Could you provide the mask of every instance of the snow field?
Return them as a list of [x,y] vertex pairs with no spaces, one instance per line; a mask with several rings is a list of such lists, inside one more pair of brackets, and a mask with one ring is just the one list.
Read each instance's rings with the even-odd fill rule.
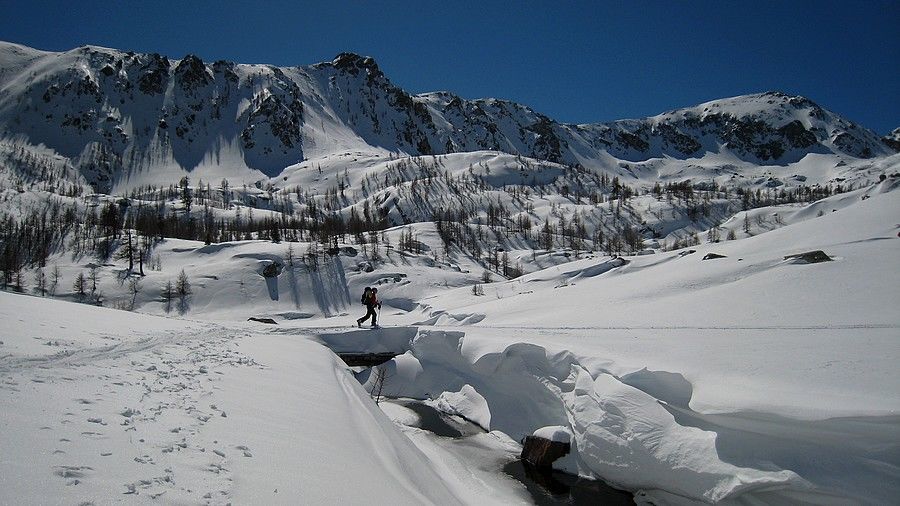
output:
[[[0,400],[4,433],[0,455],[1,502],[42,503],[96,501],[119,496],[149,502],[154,496],[175,502],[290,502],[298,497],[321,503],[343,497],[405,503],[475,503],[482,496],[501,503],[522,499],[522,491],[489,471],[515,452],[515,440],[544,426],[563,426],[572,433],[574,451],[558,466],[638,492],[638,499],[666,503],[689,501],[885,503],[900,493],[896,472],[898,360],[896,293],[897,224],[884,218],[898,215],[900,203],[892,182],[837,196],[805,209],[759,211],[785,215],[781,228],[733,241],[622,259],[596,255],[532,272],[518,279],[484,284],[484,296],[472,294],[482,268],[464,255],[434,258],[439,241],[432,225],[411,225],[427,248],[420,255],[395,251],[367,273],[364,254],[332,256],[314,270],[300,263],[271,279],[261,276],[266,265],[283,258],[287,245],[252,241],[207,246],[169,239],[158,247],[165,257],[163,271],[149,271],[137,309],[166,316],[157,287],[185,268],[195,288],[182,319],[161,318],[0,292]],[[363,386],[325,349],[303,338],[307,334],[337,351],[403,351],[387,365],[386,394],[424,399],[446,413],[464,417],[494,433],[480,442],[495,455],[468,472],[466,454],[414,427],[397,427],[368,398],[372,372],[358,374]],[[363,286],[377,286],[385,305],[378,331],[349,329],[362,307],[355,302]],[[101,289],[109,301],[125,297],[115,265],[101,266]],[[59,294],[66,299],[71,276],[87,267],[81,260],[56,255],[65,277]],[[835,261],[802,265],[783,256],[821,248]],[[242,322],[250,315],[276,318],[278,327]],[[395,245],[403,226],[386,232]],[[345,475],[359,490],[332,479]],[[727,258],[701,260],[710,251]]]
[[[295,504],[298,500],[318,504],[339,500],[387,502],[401,504],[459,504],[461,485],[447,485],[434,466],[384,415],[330,351],[305,339],[207,323],[182,321],[0,293],[3,321],[41,319],[46,326],[21,325],[0,331],[0,404],[3,408],[0,462],[0,503],[61,504],[126,500],[139,503],[165,502],[218,504],[235,503]],[[25,343],[58,335],[61,330],[71,337],[62,353],[34,355]],[[108,329],[95,332],[116,342],[109,346],[89,329],[65,328],[71,320],[102,321]]]

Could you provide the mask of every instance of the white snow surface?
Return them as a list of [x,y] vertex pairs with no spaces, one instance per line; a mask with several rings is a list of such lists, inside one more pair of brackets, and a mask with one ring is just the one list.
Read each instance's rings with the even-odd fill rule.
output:
[[536,437],[542,438],[553,442],[570,443],[572,436],[567,427],[561,426],[547,426],[536,430],[532,435]]
[[[162,243],[163,271],[149,271],[133,313],[2,291],[0,300],[0,503],[39,504],[162,500],[173,503],[355,503],[448,504],[527,501],[520,484],[495,477],[485,461],[474,472],[442,441],[409,426],[411,413],[395,408],[380,409],[369,396],[376,377],[373,370],[351,370],[328,350],[400,353],[385,365],[384,395],[422,399],[448,414],[463,416],[491,432],[478,436],[505,458],[516,453],[516,440],[543,427],[559,426],[571,434],[572,453],[557,464],[563,470],[605,480],[653,503],[892,503],[900,494],[897,452],[900,439],[900,314],[897,310],[900,196],[891,180],[805,207],[758,209],[755,213],[780,213],[782,226],[735,240],[643,256],[612,258],[591,253],[569,263],[552,262],[517,279],[483,284],[484,296],[472,292],[482,267],[462,254],[439,262],[429,253],[440,246],[432,225],[412,225],[428,249],[420,255],[398,252],[362,270],[363,254],[333,256],[313,270],[298,262],[271,279],[260,275],[266,264],[283,257],[286,247],[256,240],[211,245],[171,240]],[[364,311],[355,301],[364,286],[377,286],[384,303],[380,330],[356,329],[353,320]],[[183,269],[192,278],[194,294],[180,307],[165,309],[158,287]],[[114,265],[103,265],[99,288],[109,302],[127,297]],[[56,254],[64,279],[58,297],[75,299],[66,286],[86,261]],[[784,256],[820,248],[834,261],[807,265]],[[248,316],[274,317],[278,326],[244,322]],[[395,244],[403,226],[388,232]],[[701,260],[713,251],[726,257]]]
[[458,415],[467,419],[483,428],[490,427],[490,421],[491,417],[489,407],[485,399],[470,385],[466,384],[457,392],[443,392],[434,402],[435,407],[441,411],[454,415]]
[[[414,504],[451,504],[459,502],[423,454],[391,424],[329,350],[293,336],[254,334],[251,330],[163,318],[0,293],[0,313],[4,322],[1,369],[2,447],[0,454],[0,501],[6,504],[107,503],[133,495],[129,502],[151,502],[158,497],[169,503],[327,503],[336,501]],[[32,348],[34,341],[47,346],[43,352]]]

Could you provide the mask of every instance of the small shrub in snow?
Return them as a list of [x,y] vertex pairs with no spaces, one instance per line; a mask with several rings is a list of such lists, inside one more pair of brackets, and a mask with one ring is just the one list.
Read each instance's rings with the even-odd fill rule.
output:
[[175,290],[171,280],[167,280],[165,286],[164,284],[161,290],[161,296],[165,305],[165,311],[168,313],[171,309],[171,303],[175,296]]
[[184,270],[182,269],[177,279],[175,291],[180,298],[184,298],[192,293],[191,285],[187,276]]
[[73,283],[73,290],[80,300],[84,299],[86,292],[86,280],[83,272],[79,272],[75,279]]
[[293,245],[289,243],[285,256],[285,260],[288,266],[289,266],[293,267],[294,263],[294,250]]
[[55,295],[58,284],[61,277],[61,273],[58,266],[55,263],[50,275],[50,284],[49,291],[51,295]]
[[142,290],[141,283],[141,278],[137,277],[132,277],[129,281],[128,288],[131,298],[129,308],[129,310],[134,310],[137,295]]
[[35,282],[35,286],[41,296],[45,296],[47,291],[46,288],[47,278],[42,267],[35,270],[34,278]]

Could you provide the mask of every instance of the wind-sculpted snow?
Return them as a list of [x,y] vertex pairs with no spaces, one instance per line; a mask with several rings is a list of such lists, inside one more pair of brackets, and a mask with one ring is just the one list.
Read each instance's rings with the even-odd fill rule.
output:
[[624,383],[610,374],[601,374],[594,378],[583,369],[575,366],[571,376],[560,387],[574,435],[580,463],[598,476],[631,489],[661,489],[677,495],[712,502],[721,501],[755,489],[790,488],[804,489],[809,486],[791,471],[763,471],[733,466],[720,460],[716,448],[716,434],[677,424],[673,416],[653,397]]
[[[769,491],[780,489],[808,490],[810,485],[788,470],[761,470],[739,467],[722,461],[717,454],[715,433],[678,424],[658,399],[606,372],[591,374],[571,352],[553,353],[536,344],[519,343],[500,348],[478,341],[471,342],[463,332],[421,329],[406,342],[396,339],[411,332],[392,330],[386,334],[390,344],[374,339],[356,341],[357,349],[380,351],[386,348],[406,352],[382,367],[387,378],[383,393],[390,396],[436,399],[434,405],[452,414],[458,414],[483,425],[485,429],[502,431],[517,440],[544,426],[563,425],[573,433],[573,455],[565,460],[565,465],[581,474],[600,478],[629,490],[662,490],[681,497],[704,501],[723,501],[757,489]],[[360,380],[371,390],[376,376],[370,371],[360,372]],[[328,343],[344,342],[341,335],[322,334],[319,338]]]

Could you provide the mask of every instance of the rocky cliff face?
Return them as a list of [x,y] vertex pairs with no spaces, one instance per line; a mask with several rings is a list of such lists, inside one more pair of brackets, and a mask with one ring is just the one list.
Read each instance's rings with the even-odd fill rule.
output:
[[894,150],[900,152],[900,126],[886,136],[882,137],[882,141],[889,146]]
[[[899,131],[883,138],[807,100],[775,92],[719,100],[643,119],[581,125],[562,124],[523,105],[495,99],[467,100],[446,92],[411,95],[389,81],[373,59],[343,52],[332,61],[304,67],[281,68],[264,65],[245,65],[222,61],[208,63],[191,54],[177,61],[157,54],[140,54],[87,46],[63,53],[44,52],[4,42],[0,46],[0,136],[9,153],[30,152],[37,146],[63,158],[79,175],[103,192],[120,182],[158,171],[169,175],[197,170],[209,177],[240,173],[271,177],[304,158],[351,150],[385,150],[420,155],[482,150],[495,150],[595,169],[614,159],[637,162],[659,157],[692,158],[723,152],[752,163],[785,164],[813,152],[861,158],[884,156],[900,150]],[[22,156],[10,156],[6,161],[26,172],[30,168]]]

